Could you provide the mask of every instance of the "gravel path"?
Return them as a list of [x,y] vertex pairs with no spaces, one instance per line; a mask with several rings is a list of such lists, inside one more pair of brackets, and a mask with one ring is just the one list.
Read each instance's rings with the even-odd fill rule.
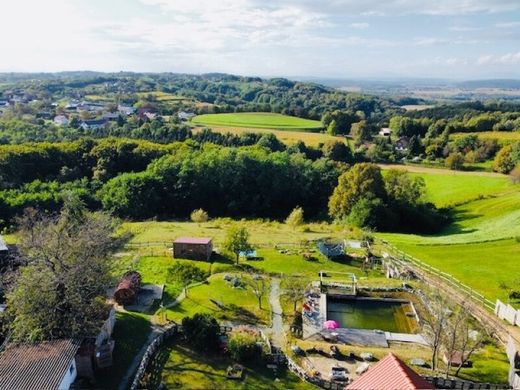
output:
[[271,285],[269,297],[269,302],[271,307],[272,317],[272,322],[270,330],[271,339],[272,345],[276,347],[281,349],[285,346],[286,340],[284,329],[283,320],[283,313],[280,301],[280,279],[274,277],[271,281]]

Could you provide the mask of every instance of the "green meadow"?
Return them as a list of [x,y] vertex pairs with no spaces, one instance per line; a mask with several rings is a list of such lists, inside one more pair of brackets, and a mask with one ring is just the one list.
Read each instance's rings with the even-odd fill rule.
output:
[[320,121],[306,119],[274,113],[226,113],[224,114],[210,114],[200,115],[192,118],[191,122],[196,125],[234,127],[259,128],[281,130],[313,130],[317,131],[323,127]]
[[412,173],[424,178],[427,190],[426,198],[439,206],[452,206],[454,222],[438,234],[429,236],[408,234],[379,233],[378,236],[387,240],[405,252],[451,275],[480,292],[491,300],[498,298],[507,299],[506,291],[498,287],[502,281],[512,285],[520,272],[520,243],[517,239],[520,235],[520,186],[512,184],[506,176],[478,173],[454,174],[450,171],[443,172],[437,169],[429,170],[425,168],[421,171]]

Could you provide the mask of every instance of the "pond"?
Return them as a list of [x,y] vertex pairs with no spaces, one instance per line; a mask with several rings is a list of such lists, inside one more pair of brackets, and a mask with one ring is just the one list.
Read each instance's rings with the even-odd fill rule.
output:
[[327,320],[335,320],[344,328],[367,329],[374,329],[398,333],[413,333],[416,329],[418,325],[415,317],[411,315],[413,311],[412,305],[408,301],[365,298],[344,298],[327,296]]

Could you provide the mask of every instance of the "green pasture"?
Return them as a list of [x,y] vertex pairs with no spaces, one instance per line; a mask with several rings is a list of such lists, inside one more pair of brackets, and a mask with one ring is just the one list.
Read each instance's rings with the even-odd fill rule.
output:
[[429,201],[440,207],[449,207],[484,197],[509,192],[517,191],[520,187],[512,185],[511,180],[505,175],[486,172],[476,172],[454,171],[438,168],[431,168],[413,165],[381,165],[383,170],[392,169],[403,169],[409,172],[413,176],[420,176],[424,179],[426,186],[426,193],[425,200]]
[[455,173],[434,169],[423,168],[419,171],[416,167],[412,167],[412,175],[420,175],[425,179],[427,190],[427,199],[439,206],[458,205],[452,208],[454,222],[437,235],[418,235],[410,234],[378,233],[378,236],[387,240],[403,251],[451,275],[480,292],[491,300],[498,298],[507,299],[507,292],[499,288],[500,282],[512,283],[520,273],[520,243],[514,238],[520,236],[520,186],[512,184],[507,176],[475,172]]
[[322,123],[318,121],[272,113],[226,113],[224,114],[210,114],[200,115],[192,118],[191,122],[198,125],[213,126],[221,126],[238,127],[274,129],[285,130],[318,130],[323,127]]

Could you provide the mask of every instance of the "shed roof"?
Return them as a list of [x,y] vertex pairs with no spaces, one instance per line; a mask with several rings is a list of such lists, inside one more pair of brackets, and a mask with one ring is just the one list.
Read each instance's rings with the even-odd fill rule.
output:
[[206,245],[212,242],[212,238],[202,237],[179,237],[173,242],[175,243],[188,244],[193,244]]
[[34,344],[8,345],[6,349],[0,356],[0,389],[13,389],[26,390],[39,389],[44,390],[57,389],[69,369],[79,347],[79,343],[72,341],[74,340],[64,339]]
[[431,384],[415,372],[402,361],[391,353],[373,366],[364,374],[347,386],[346,389],[353,390],[392,390],[396,389],[403,390],[428,389],[435,389]]

